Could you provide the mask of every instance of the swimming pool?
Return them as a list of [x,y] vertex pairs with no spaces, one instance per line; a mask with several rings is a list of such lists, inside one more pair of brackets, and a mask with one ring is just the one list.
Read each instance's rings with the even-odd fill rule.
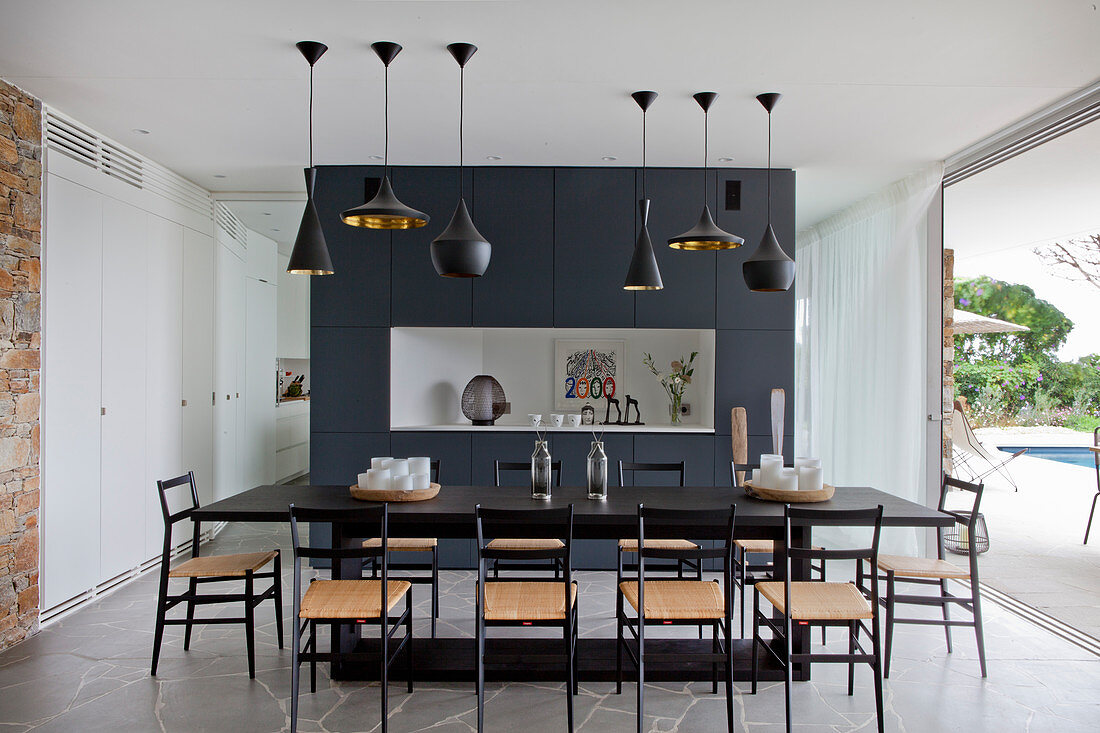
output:
[[[1094,468],[1095,464],[1092,452],[1087,446],[1033,446],[1028,448],[1026,456],[1056,461],[1072,465]],[[1024,446],[999,446],[1000,451],[1008,453],[1014,453],[1021,450]]]

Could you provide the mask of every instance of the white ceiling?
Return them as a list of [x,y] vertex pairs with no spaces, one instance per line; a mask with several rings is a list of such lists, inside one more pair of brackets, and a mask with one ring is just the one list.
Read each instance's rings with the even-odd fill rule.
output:
[[374,40],[395,40],[406,47],[391,68],[391,161],[398,164],[449,164],[457,161],[457,67],[443,48],[448,41],[472,41],[482,48],[467,67],[467,162],[485,164],[487,155],[501,155],[500,165],[607,165],[603,155],[629,166],[640,162],[639,114],[628,93],[648,87],[662,94],[650,112],[650,163],[657,165],[693,165],[701,158],[701,114],[689,95],[702,89],[721,93],[711,113],[711,158],[733,157],[732,166],[764,165],[765,115],[752,97],[763,90],[785,93],[775,115],[775,164],[798,170],[798,224],[806,225],[1094,80],[1100,71],[1100,10],[1087,0],[941,0],[901,3],[872,0],[696,1],[417,2],[218,0],[0,1],[0,76],[43,98],[46,102],[214,191],[299,191],[306,150],[307,66],[292,45],[300,39],[323,40],[331,49],[316,68],[316,163],[367,163],[382,151],[382,66],[367,47]]

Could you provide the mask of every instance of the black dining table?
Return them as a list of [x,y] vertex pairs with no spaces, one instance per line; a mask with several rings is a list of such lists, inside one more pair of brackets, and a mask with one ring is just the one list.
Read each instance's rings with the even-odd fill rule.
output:
[[[659,507],[713,510],[714,522],[684,528],[684,535],[696,540],[722,539],[729,505],[736,505],[736,534],[739,538],[783,540],[784,504],[748,497],[743,489],[726,487],[611,487],[609,499],[590,501],[583,487],[554,487],[552,500],[532,500],[529,487],[444,486],[435,498],[418,502],[393,502],[389,504],[389,529],[391,536],[473,539],[475,535],[474,511],[476,505],[495,508],[542,508],[574,505],[574,538],[612,541],[637,535],[637,508],[639,503]],[[192,515],[196,521],[289,522],[288,505],[330,509],[362,507],[364,503],[351,497],[348,486],[318,485],[271,485],[259,486],[199,508]],[[883,506],[883,527],[947,527],[954,520],[935,510],[870,487],[837,487],[832,499],[812,505],[816,508],[842,510]],[[473,680],[475,651],[472,637],[415,638],[414,651],[417,680]],[[510,661],[496,673],[501,679],[559,679],[562,671],[524,662],[525,654],[542,653],[541,646],[555,643],[553,639],[490,638],[490,643]],[[615,672],[615,639],[580,637],[578,677],[583,680],[613,680]],[[333,651],[369,651],[377,646],[376,639],[361,637],[358,625],[348,624],[333,628]],[[647,669],[647,678],[655,681],[709,679],[711,669],[682,664],[670,669]],[[334,679],[378,679],[377,664],[335,662],[330,670]],[[334,547],[356,547],[368,532],[352,523],[333,523],[331,540]],[[735,679],[750,678],[751,640],[734,639]],[[362,577],[362,563],[358,560],[343,560],[330,568],[333,579]],[[663,645],[680,649],[702,645],[709,651],[711,640],[681,639],[647,642],[647,649]],[[792,580],[809,579],[809,563],[792,563]],[[792,543],[809,543],[809,527],[792,527]],[[761,670],[762,679],[781,679],[781,670],[767,663]],[[808,648],[808,634],[798,628],[794,639],[796,650]],[[795,665],[795,679],[809,679],[809,667]],[[786,569],[777,566],[776,577],[782,578]],[[764,663],[771,655],[761,654]]]

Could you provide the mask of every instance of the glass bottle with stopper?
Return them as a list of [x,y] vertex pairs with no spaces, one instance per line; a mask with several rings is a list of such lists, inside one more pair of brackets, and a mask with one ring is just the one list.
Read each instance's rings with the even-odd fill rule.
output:
[[551,500],[551,455],[548,449],[548,443],[544,440],[536,440],[535,449],[531,457],[531,484],[532,498],[538,500]]
[[587,458],[587,476],[588,498],[594,500],[603,500],[607,498],[608,492],[608,460],[602,440],[598,439],[592,442],[590,452]]

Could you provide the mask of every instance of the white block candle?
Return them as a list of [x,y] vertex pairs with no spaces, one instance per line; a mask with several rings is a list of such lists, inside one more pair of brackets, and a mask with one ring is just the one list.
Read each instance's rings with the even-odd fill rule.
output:
[[761,475],[761,470],[757,468],[752,470],[751,478],[751,482],[753,486],[760,487]]
[[805,466],[808,467],[821,467],[821,462],[819,458],[805,457],[796,457],[793,464],[796,469],[799,469]]
[[391,459],[383,466],[390,471],[392,477],[397,477],[405,475],[409,475],[409,464],[407,459]]
[[389,490],[391,487],[391,474],[390,469],[382,468],[372,469],[367,472],[367,484],[366,488],[374,490]]
[[368,481],[369,471],[367,472],[358,474],[358,482],[357,484],[359,488],[368,488]]
[[799,491],[819,490],[823,488],[822,469],[818,466],[805,466],[799,467],[798,478],[798,487]]
[[412,480],[412,489],[428,489],[430,486],[430,476],[426,473],[414,473],[410,475]]
[[777,488],[781,490],[791,491],[795,491],[799,489],[798,474],[795,468],[781,468]]
[[781,455],[775,454],[762,454],[760,457],[760,486],[764,488],[777,488],[780,476],[780,471],[783,466],[783,459]]
[[394,477],[393,482],[393,490],[409,491],[413,489],[413,476],[406,474]]
[[430,475],[430,467],[431,461],[430,457],[411,457],[406,460],[408,460],[409,475],[421,474]]
[[371,459],[371,469],[380,469],[385,467],[385,463],[394,459],[391,457],[375,457]]

